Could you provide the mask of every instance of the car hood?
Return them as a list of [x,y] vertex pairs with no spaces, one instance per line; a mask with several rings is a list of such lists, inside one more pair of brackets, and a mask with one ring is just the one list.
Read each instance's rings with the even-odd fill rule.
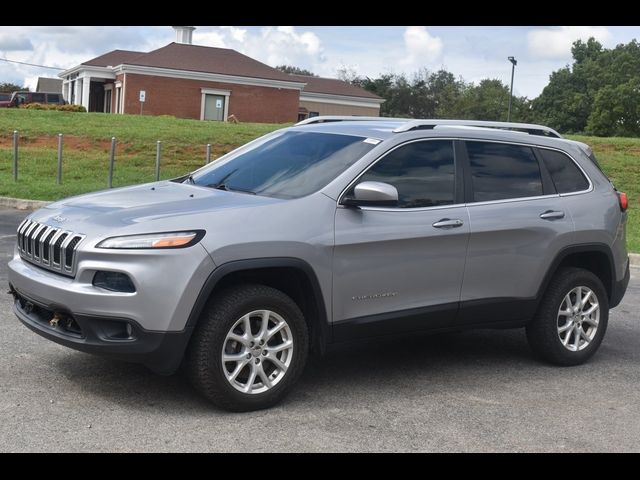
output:
[[125,228],[132,233],[149,229],[149,223],[157,223],[164,230],[176,228],[197,228],[195,217],[203,215],[208,216],[216,211],[261,206],[283,202],[284,200],[255,195],[219,190],[187,184],[165,181],[92,193],[61,200],[35,212],[30,218],[35,221],[81,233]]

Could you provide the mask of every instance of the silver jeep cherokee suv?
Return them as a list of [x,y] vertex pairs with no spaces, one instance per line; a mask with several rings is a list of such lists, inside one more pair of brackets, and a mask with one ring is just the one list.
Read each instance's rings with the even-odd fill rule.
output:
[[219,407],[237,411],[269,407],[281,399],[301,376],[309,351],[322,352],[328,344],[367,336],[419,331],[525,327],[531,348],[539,357],[559,365],[582,364],[597,351],[605,333],[609,310],[620,303],[629,281],[629,263],[625,245],[626,195],[617,191],[601,171],[588,145],[560,138],[559,133],[540,125],[488,122],[342,117],[316,117],[257,139],[209,165],[179,179],[104,191],[59,201],[31,214],[19,227],[15,254],[9,265],[9,279],[18,318],[36,333],[68,347],[144,364],[160,374],[174,373],[183,362],[197,389]]

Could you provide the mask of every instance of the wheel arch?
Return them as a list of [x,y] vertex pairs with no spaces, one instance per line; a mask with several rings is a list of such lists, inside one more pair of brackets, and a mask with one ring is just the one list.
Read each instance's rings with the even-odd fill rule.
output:
[[213,270],[205,282],[192,309],[187,321],[186,328],[192,331],[196,325],[207,302],[215,292],[226,287],[243,283],[257,283],[273,287],[290,296],[302,310],[310,330],[310,346],[313,352],[322,354],[331,339],[331,330],[328,319],[327,312],[320,285],[314,270],[306,261],[291,257],[274,257],[233,261],[221,265]]
[[615,272],[613,253],[608,245],[601,243],[591,243],[589,244],[572,245],[564,248],[555,257],[545,275],[537,293],[538,305],[541,300],[548,287],[551,280],[560,268],[568,266],[583,268],[592,272],[601,280],[606,290],[609,301],[611,302],[613,298],[615,282],[616,277]]

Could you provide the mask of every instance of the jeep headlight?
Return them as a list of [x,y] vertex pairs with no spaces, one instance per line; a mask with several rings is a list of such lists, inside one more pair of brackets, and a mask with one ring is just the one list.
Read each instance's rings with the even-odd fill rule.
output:
[[97,244],[95,248],[114,249],[153,249],[184,248],[189,247],[199,242],[203,237],[205,233],[203,230],[192,230],[194,231],[167,232],[133,235],[111,237],[104,240]]

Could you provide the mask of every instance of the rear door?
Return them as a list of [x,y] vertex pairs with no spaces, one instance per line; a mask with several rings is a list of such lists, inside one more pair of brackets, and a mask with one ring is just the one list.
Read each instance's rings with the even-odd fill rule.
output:
[[467,140],[462,154],[466,163],[465,179],[469,189],[467,193],[470,222],[470,238],[461,296],[461,307],[457,322],[461,324],[486,323],[528,319],[534,313],[536,294],[549,265],[562,247],[571,243],[574,231],[572,218],[563,198],[559,196],[537,150],[531,146],[496,142]]
[[435,139],[415,141],[400,145],[384,155],[347,189],[347,196],[356,184],[365,181],[385,182],[398,188],[400,202],[396,208],[346,208],[341,206],[336,210],[335,229],[333,308],[334,332],[337,339],[431,328],[451,325],[457,311],[469,232],[467,209],[462,202],[463,194],[454,153],[454,141]]

